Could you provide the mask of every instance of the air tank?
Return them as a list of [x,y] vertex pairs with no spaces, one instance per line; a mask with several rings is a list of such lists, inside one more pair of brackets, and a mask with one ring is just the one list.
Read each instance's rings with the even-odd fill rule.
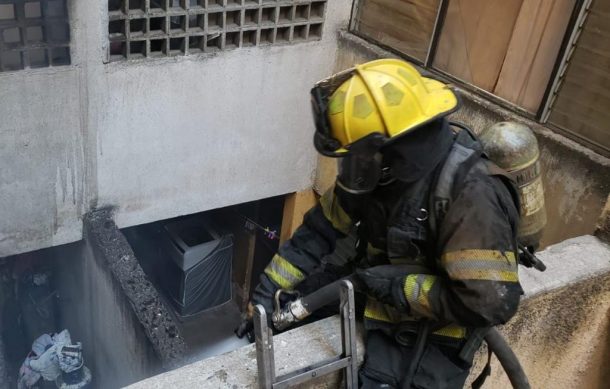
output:
[[486,130],[479,136],[488,157],[501,168],[505,170],[517,185],[521,201],[521,222],[519,230],[519,242],[528,247],[537,248],[547,220],[545,208],[544,191],[541,176],[541,169],[539,159],[540,154],[537,140],[529,126],[515,122],[499,122]]

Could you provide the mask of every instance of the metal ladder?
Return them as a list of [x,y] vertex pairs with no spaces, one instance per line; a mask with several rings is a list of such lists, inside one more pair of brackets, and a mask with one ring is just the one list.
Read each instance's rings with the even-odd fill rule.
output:
[[273,339],[273,332],[268,326],[267,315],[262,305],[256,305],[254,312],[254,323],[259,385],[260,389],[279,389],[292,387],[336,371],[343,370],[345,387],[349,389],[354,389],[358,388],[356,336],[354,292],[352,283],[346,280],[341,282],[340,303],[340,309],[342,344],[342,353],[333,358],[319,362],[276,378]]

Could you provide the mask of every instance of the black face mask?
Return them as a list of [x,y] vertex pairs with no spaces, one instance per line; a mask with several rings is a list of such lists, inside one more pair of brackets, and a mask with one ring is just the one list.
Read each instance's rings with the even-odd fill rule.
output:
[[453,134],[450,128],[447,120],[443,118],[429,123],[411,132],[392,141],[381,149],[383,156],[383,165],[390,167],[393,176],[400,181],[408,183],[414,182],[419,180],[431,173],[434,169],[445,157],[449,151],[453,142]]
[[339,166],[338,185],[347,192],[353,194],[364,194],[372,192],[377,186],[399,180],[406,183],[416,182],[431,173],[438,164],[445,158],[453,142],[453,134],[446,119],[440,119],[427,124],[409,133],[392,140],[388,140],[380,134],[372,134],[350,145],[349,152],[341,159]]
[[383,158],[379,150],[387,139],[378,133],[373,133],[357,141],[350,145],[349,150],[345,157],[341,158],[338,168],[339,172],[337,179],[337,183],[342,189],[351,194],[364,194],[372,192],[377,186],[382,176],[382,164]]

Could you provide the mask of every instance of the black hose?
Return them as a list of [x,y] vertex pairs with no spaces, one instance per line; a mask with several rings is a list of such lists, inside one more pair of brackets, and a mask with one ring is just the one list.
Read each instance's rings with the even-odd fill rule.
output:
[[496,328],[491,328],[485,336],[484,338],[490,349],[495,354],[506,373],[514,389],[530,389],[530,385],[527,377],[516,355],[503,337]]
[[[490,349],[496,356],[506,373],[514,389],[530,389],[530,385],[527,377],[517,357],[497,329],[491,328],[487,333],[484,338]],[[340,280],[327,285],[301,299],[302,304],[309,314],[327,305],[337,303],[339,300],[341,284],[341,280],[349,280],[353,285],[355,290],[364,291],[364,286],[356,274],[353,274]],[[401,274],[422,274],[430,272],[421,266],[413,265],[404,265],[400,266],[388,265],[384,265],[371,268],[367,270],[383,277],[389,278],[398,276]]]
[[[328,305],[337,303],[340,297],[341,281],[346,280],[350,281],[356,291],[363,291],[365,288],[358,276],[355,274],[346,277],[325,286],[306,296],[302,297],[301,302],[304,308],[310,313]],[[402,276],[410,274],[425,274],[430,272],[430,270],[420,265],[382,265],[367,269],[367,271],[381,278],[390,278]]]
[[416,368],[418,367],[423,356],[424,351],[427,344],[430,331],[430,324],[428,320],[421,320],[414,347],[413,359],[410,362],[407,372],[403,381],[401,384],[401,387],[407,389],[412,387],[412,382],[415,375]]
[[346,280],[350,281],[353,285],[355,290],[361,290],[362,286],[359,279],[354,275],[350,275],[350,276],[343,278],[338,281],[333,282],[308,295],[301,298],[302,305],[310,314],[323,307],[333,304],[337,304],[340,298],[341,281]]

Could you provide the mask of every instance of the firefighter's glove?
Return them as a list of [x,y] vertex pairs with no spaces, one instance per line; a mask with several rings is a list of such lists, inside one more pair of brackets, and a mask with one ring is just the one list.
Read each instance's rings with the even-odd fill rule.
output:
[[242,320],[238,328],[234,331],[237,337],[241,339],[245,336],[251,343],[254,342],[254,334],[253,329],[254,331],[253,319],[254,307],[252,303],[248,303],[247,310],[243,313],[241,318]]
[[404,286],[405,276],[400,276],[389,278],[381,276],[367,269],[356,269],[356,274],[365,286],[366,288],[366,293],[371,297],[381,302],[392,306],[402,312],[409,313],[409,306],[404,294]]

